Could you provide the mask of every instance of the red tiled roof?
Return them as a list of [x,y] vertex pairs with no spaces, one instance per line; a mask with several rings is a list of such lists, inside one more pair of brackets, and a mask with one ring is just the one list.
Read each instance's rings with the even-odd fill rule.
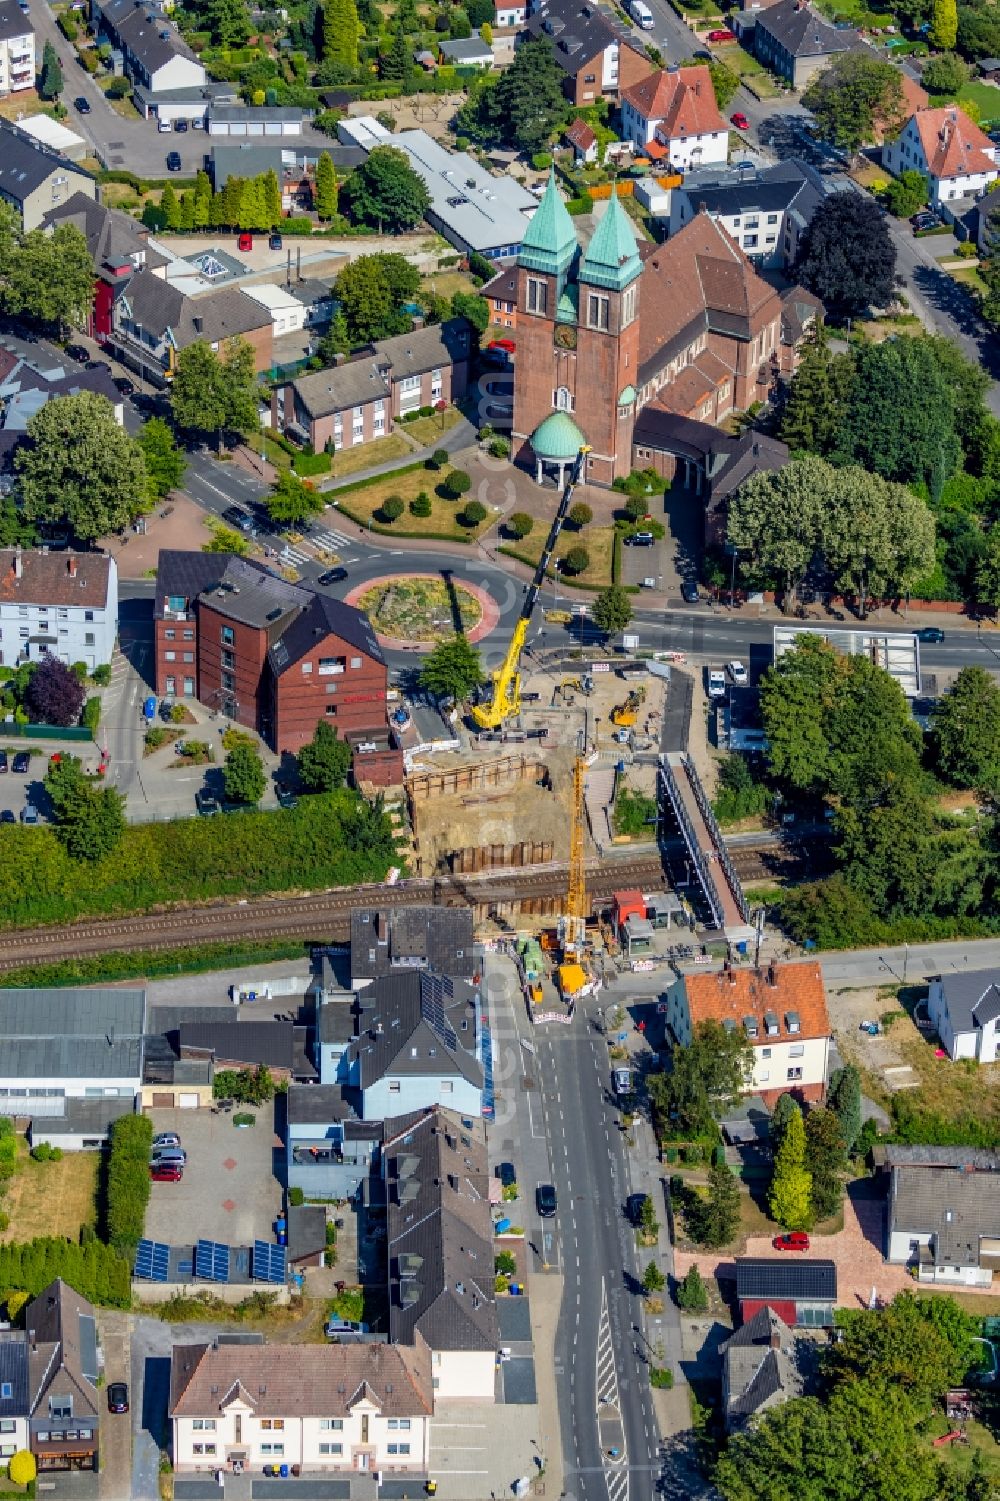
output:
[[[96,553],[45,552],[27,549],[17,552],[13,549],[0,550],[0,601],[56,606],[91,606],[102,608],[107,604],[111,560],[107,555]],[[20,577],[16,567],[18,555],[20,559]]]
[[930,175],[936,178],[948,178],[997,170],[993,156],[993,142],[956,105],[941,108],[917,110],[913,116]]
[[717,106],[711,76],[707,64],[672,71],[661,70],[622,91],[622,96],[643,118],[660,122],[657,127],[658,134],[665,139],[726,131],[727,127]]
[[565,132],[565,138],[573,145],[583,151],[589,150],[595,144],[597,139],[595,133],[589,124],[578,117]]
[[[785,1040],[792,1036],[804,1039],[818,1039],[829,1035],[831,1031],[821,967],[816,961],[769,966],[767,970],[727,969],[714,973],[686,974],[684,981],[692,1027],[703,1021],[732,1022],[742,1030],[745,1018],[753,1017],[757,1024],[757,1042],[766,1042],[765,1013],[772,1013],[777,1019],[780,1039]],[[793,1012],[800,1024],[796,1032],[789,1030],[788,1021]]]

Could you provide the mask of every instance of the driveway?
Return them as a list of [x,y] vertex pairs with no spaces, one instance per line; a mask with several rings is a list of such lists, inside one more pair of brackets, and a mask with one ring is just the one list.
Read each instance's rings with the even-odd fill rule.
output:
[[210,1239],[232,1246],[250,1246],[255,1238],[273,1241],[273,1222],[281,1205],[281,1187],[274,1170],[283,1151],[274,1131],[274,1103],[251,1110],[257,1123],[250,1129],[233,1128],[233,1114],[214,1114],[209,1110],[158,1109],[150,1112],[155,1132],[177,1131],[188,1157],[183,1179],[178,1183],[153,1183],[146,1219],[146,1237],[177,1246],[193,1246],[197,1239]]
[[132,1415],[112,1414],[107,1411],[106,1389],[114,1381],[124,1381],[129,1384],[131,1403],[135,1400],[131,1385],[131,1364],[129,1315],[115,1311],[98,1310],[100,1338],[105,1358],[105,1386],[101,1393],[100,1446],[99,1501],[120,1501],[131,1493],[131,1451]]

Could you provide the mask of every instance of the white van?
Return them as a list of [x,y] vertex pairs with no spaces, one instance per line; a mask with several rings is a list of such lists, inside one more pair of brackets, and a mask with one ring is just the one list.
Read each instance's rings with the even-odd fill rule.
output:
[[634,21],[644,30],[651,30],[654,26],[654,19],[651,11],[643,0],[631,0],[629,11]]

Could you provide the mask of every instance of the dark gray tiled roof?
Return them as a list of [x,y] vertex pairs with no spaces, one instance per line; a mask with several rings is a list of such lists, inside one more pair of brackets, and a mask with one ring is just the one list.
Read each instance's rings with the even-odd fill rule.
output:
[[96,1323],[93,1307],[64,1281],[57,1279],[24,1308],[25,1329],[34,1333],[35,1341],[28,1353],[31,1412],[36,1414],[46,1401],[50,1390],[55,1395],[72,1395],[74,1421],[86,1417],[97,1420],[99,1411],[96,1383],[98,1373]]
[[277,676],[285,672],[301,658],[316,648],[317,644],[330,635],[336,636],[380,665],[385,663],[385,659],[367,614],[341,600],[322,594],[311,594],[305,608],[298,612],[282,630],[270,649],[270,661]]
[[213,1054],[217,1059],[236,1061],[252,1067],[258,1064],[292,1070],[294,1058],[294,1028],[291,1023],[274,1021],[234,1021],[224,1027],[207,1024],[185,1024],[180,1027],[180,1045],[183,1053],[189,1050]]
[[201,591],[199,600],[230,619],[257,629],[273,627],[276,632],[289,619],[306,610],[314,596],[308,588],[292,584],[241,558],[223,554],[227,558],[226,567],[217,581]]
[[859,44],[857,32],[837,29],[800,0],[778,0],[777,4],[771,5],[756,13],[756,27],[769,35],[794,58],[820,56],[852,50]]
[[350,1050],[351,1059],[360,1063],[360,1088],[365,1089],[388,1074],[411,1077],[459,1075],[475,1086],[482,1087],[483,1069],[475,1051],[476,1037],[474,998],[477,992],[471,982],[423,970],[381,977],[365,988],[360,997],[363,1009],[359,1022],[360,1033]]
[[5,40],[32,34],[34,29],[29,18],[13,0],[0,0],[0,38]]
[[527,22],[527,32],[534,37],[549,37],[556,59],[565,72],[575,75],[584,65],[614,42],[628,46],[634,51],[641,52],[641,47],[611,12],[588,0],[546,0]]
[[384,1157],[387,1184],[390,1297],[390,1341],[412,1345],[418,1334],[432,1350],[495,1350],[499,1338],[495,1304],[492,1229],[484,1122],[465,1121],[450,1111],[438,1109],[388,1122]]
[[953,1030],[957,1033],[973,1031],[977,1026],[982,1027],[1000,1016],[1000,970],[960,971],[941,975],[941,984]]
[[351,973],[356,978],[370,978],[397,972],[400,967],[429,966],[445,974],[470,978],[475,971],[472,911],[468,908],[414,907],[393,908],[382,912],[366,909],[353,911],[351,919]]
[[733,494],[743,482],[758,472],[781,469],[788,462],[790,455],[787,445],[777,439],[747,428],[737,439],[730,439],[731,446],[728,459],[721,471],[713,477],[711,485],[711,497],[714,505],[722,498]]
[[0,992],[0,1072],[9,1078],[137,1077],[141,1064],[145,992],[138,989],[13,989]]
[[893,1167],[889,1201],[889,1231],[929,1234],[935,1236],[935,1258],[938,1264],[959,1265],[978,1265],[980,1258],[979,1238],[1000,1236],[1000,1174],[969,1172],[960,1168],[913,1166]]
[[441,324],[428,326],[374,344],[369,351],[346,363],[301,377],[293,383],[297,399],[314,419],[390,394],[391,381],[450,365],[454,360],[468,359],[469,349],[468,323],[463,319],[453,319]]
[[143,256],[146,269],[157,269],[167,264],[167,258],[149,244],[149,234],[139,222],[123,212],[106,207],[83,193],[77,192],[64,204],[50,211],[43,221],[44,227],[55,227],[69,223],[84,233],[95,269],[121,264],[135,256]]
[[93,181],[90,174],[61,154],[29,137],[7,121],[0,119],[0,193],[16,203],[21,203],[57,172],[73,173],[89,182]]
[[117,34],[128,51],[141,62],[144,68],[151,74],[178,56],[197,62],[196,56],[169,20],[150,10],[144,0],[112,0],[102,8],[104,18]]
[[293,1084],[289,1088],[286,1098],[286,1117],[289,1125],[320,1125],[343,1121],[354,1114],[353,1109],[344,1096],[341,1086],[337,1084]]
[[289,1207],[287,1214],[288,1228],[288,1259],[295,1262],[325,1249],[326,1241],[326,1211],[322,1206],[294,1205]]
[[353,993],[345,992],[342,999],[337,995],[319,998],[316,1025],[318,1042],[323,1043],[342,1043],[350,1041],[355,1032],[355,1010]]
[[132,276],[123,295],[133,321],[156,338],[162,338],[169,329],[180,349],[199,339],[220,343],[246,333],[271,327],[272,319],[269,311],[235,287],[225,287],[191,297],[147,269]]
[[1000,1171],[1000,1152],[961,1146],[909,1145],[892,1143],[873,1147],[873,1160],[877,1166],[919,1165],[975,1169],[979,1171]]

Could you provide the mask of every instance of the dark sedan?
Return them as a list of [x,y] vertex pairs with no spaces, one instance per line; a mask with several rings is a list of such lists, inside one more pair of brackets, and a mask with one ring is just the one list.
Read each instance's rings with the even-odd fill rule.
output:
[[327,586],[344,581],[348,578],[348,573],[346,569],[342,567],[334,567],[323,572],[319,577],[317,581],[320,586]]
[[167,154],[166,163],[168,171],[173,172],[180,172],[182,169],[182,163],[180,155],[177,151],[172,151]]
[[555,1187],[551,1184],[546,1183],[537,1185],[536,1194],[536,1202],[539,1215],[544,1218],[553,1217],[557,1210],[557,1196]]
[[945,633],[940,628],[934,627],[924,627],[917,630],[914,634],[919,642],[927,644],[938,644],[944,641],[945,637]]
[[123,1382],[112,1382],[108,1387],[107,1399],[109,1412],[116,1414],[124,1414],[129,1412],[129,1397],[127,1384]]

